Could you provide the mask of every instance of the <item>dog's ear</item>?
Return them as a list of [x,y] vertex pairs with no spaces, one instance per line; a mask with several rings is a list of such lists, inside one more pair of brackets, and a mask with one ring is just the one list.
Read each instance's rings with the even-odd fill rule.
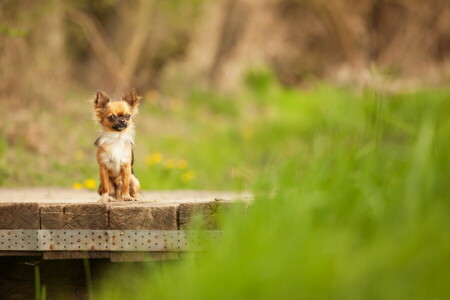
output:
[[111,99],[105,92],[98,90],[96,94],[96,97],[94,101],[95,108],[105,108],[107,104],[111,101]]
[[137,108],[141,99],[141,97],[137,95],[137,93],[135,89],[131,89],[125,93],[122,97],[122,100],[127,102],[133,110]]

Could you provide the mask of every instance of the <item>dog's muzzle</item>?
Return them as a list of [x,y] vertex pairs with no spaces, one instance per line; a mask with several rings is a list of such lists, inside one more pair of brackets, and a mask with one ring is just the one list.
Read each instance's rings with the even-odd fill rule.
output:
[[112,127],[114,130],[121,131],[127,128],[127,124],[125,123],[126,124],[122,123],[116,123],[118,124],[114,124]]

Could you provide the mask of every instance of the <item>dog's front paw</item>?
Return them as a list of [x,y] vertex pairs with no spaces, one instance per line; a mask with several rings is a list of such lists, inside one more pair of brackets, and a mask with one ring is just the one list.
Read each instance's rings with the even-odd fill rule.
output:
[[99,200],[100,203],[106,203],[110,201],[110,198],[108,194],[102,194]]
[[123,201],[134,201],[135,199],[128,194],[127,195],[123,195]]

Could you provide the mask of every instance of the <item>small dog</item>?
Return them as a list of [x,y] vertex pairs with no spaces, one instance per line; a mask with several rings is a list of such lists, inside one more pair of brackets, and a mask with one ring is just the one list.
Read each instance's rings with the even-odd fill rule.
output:
[[101,203],[112,201],[128,201],[137,200],[137,196],[140,191],[140,184],[133,171],[134,155],[133,151],[135,130],[132,119],[137,113],[141,97],[139,97],[133,88],[123,95],[121,100],[113,102],[107,94],[101,91],[97,91],[96,96],[93,102],[95,119],[98,121],[102,128],[100,133],[94,144],[97,148],[96,155],[99,166],[100,176],[100,185],[98,191]]

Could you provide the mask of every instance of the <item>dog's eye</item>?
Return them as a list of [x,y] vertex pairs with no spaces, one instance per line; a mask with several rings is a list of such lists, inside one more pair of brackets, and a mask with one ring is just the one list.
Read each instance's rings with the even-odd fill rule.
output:
[[107,118],[111,121],[114,121],[115,120],[115,116],[113,115],[111,115]]
[[127,120],[129,120],[131,116],[132,115],[128,114],[125,116]]

